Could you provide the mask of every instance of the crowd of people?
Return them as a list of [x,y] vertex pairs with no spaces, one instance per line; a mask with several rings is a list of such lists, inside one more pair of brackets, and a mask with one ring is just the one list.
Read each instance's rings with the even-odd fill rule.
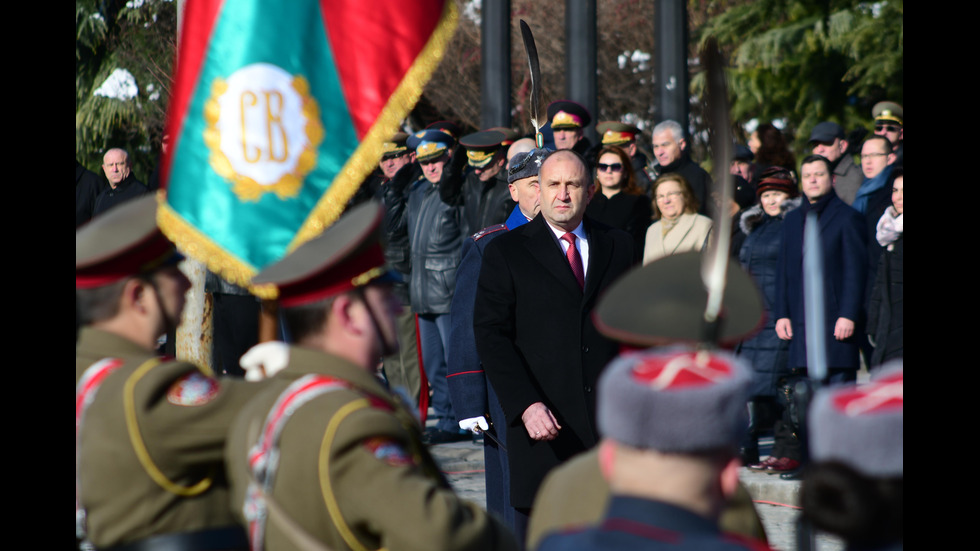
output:
[[[284,369],[255,384],[215,376],[188,363],[153,359],[157,336],[173,331],[189,283],[174,266],[179,256],[153,223],[154,200],[131,173],[127,152],[114,148],[104,155],[105,185],[78,164],[76,186],[76,303],[82,325],[76,361],[76,534],[102,549],[172,537],[200,548],[293,548],[310,539],[339,549],[522,548],[528,542],[543,549],[611,548],[651,534],[638,522],[691,535],[699,548],[721,543],[718,519],[740,499],[752,504],[737,479],[738,464],[793,480],[804,473],[798,391],[807,374],[803,280],[818,276],[824,290],[829,384],[853,384],[862,361],[874,372],[902,355],[903,111],[891,101],[874,106],[875,134],[853,145],[839,125],[829,120],[814,126],[800,166],[776,126],[761,124],[730,165],[736,188],[732,205],[716,205],[711,177],[693,160],[682,125],[667,120],[652,128],[653,163],[642,153],[639,128],[617,121],[600,122],[601,143],[593,145],[585,135],[592,116],[581,104],[562,100],[549,105],[543,147],[507,128],[491,128],[463,136],[459,126],[443,120],[413,134],[399,133],[386,142],[378,168],[358,190],[341,221],[256,276],[255,283],[277,285],[290,345],[281,359]],[[727,353],[679,348],[617,358],[628,334],[663,344],[703,341],[702,328],[680,328],[670,313],[654,331],[639,319],[611,331],[596,307],[627,273],[652,274],[649,285],[661,285],[667,258],[685,262],[678,286],[700,285],[699,260],[713,240],[712,205],[734,212],[731,258],[751,277],[743,293],[759,299],[760,311]],[[488,513],[456,497],[440,474],[426,447],[470,438],[484,434]],[[562,508],[542,504],[546,480],[574,462],[601,483],[601,510],[569,515],[601,527],[585,533],[545,537],[574,523],[560,514],[538,533],[533,526]],[[804,226],[814,218],[819,227],[824,274],[803,271]],[[749,537],[764,537],[752,510],[746,523],[720,525]],[[653,301],[641,291],[617,307],[653,310]],[[760,458],[758,437],[771,429],[776,439],[770,456]],[[665,282],[658,296],[683,295],[682,309],[704,308]],[[113,476],[121,470],[149,475],[143,488]],[[423,430],[410,412],[422,403],[435,421]],[[619,519],[627,540],[608,535],[611,519]],[[109,464],[106,449],[124,450]],[[385,385],[372,375],[380,365]],[[863,542],[881,543],[862,531]]]

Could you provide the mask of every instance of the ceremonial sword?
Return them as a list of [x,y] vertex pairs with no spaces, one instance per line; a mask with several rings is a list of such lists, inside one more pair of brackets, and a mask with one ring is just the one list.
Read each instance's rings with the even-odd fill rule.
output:
[[531,122],[535,129],[535,137],[536,147],[540,149],[543,148],[543,136],[539,129],[544,125],[540,123],[540,111],[541,93],[540,70],[538,56],[535,43],[532,32],[527,24],[524,20],[520,20],[520,24],[523,41],[529,65],[531,84],[531,92],[529,98],[529,112]]

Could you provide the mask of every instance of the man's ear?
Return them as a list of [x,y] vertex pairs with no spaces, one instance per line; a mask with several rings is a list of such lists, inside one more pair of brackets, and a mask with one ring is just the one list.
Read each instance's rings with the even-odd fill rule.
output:
[[635,156],[637,150],[637,146],[635,142],[631,142],[628,146],[626,150],[628,154],[631,158]]
[[719,476],[720,480],[721,488],[723,495],[726,500],[730,500],[735,495],[739,481],[739,469],[741,465],[741,460],[737,457],[733,457],[723,467]]
[[146,282],[137,278],[130,278],[124,285],[121,297],[121,308],[128,309],[134,309],[142,313],[146,312],[146,305],[148,286]]
[[678,143],[682,151],[686,150],[687,146],[685,138],[680,138],[679,140],[678,138]]
[[841,139],[839,143],[840,154],[844,154],[847,152],[849,145],[848,141]]
[[[344,293],[334,298],[330,306],[330,311],[328,321],[333,320],[337,327],[340,327],[347,331],[354,329],[353,324],[353,314],[352,309],[354,302],[348,293]],[[324,324],[326,330],[327,324]]]

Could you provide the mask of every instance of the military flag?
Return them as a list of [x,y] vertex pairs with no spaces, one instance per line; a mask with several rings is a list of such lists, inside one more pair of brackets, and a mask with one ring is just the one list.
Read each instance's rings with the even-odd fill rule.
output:
[[[163,231],[181,250],[231,282],[246,286],[255,273],[322,231],[339,217],[347,202],[381,157],[383,142],[391,136],[414,105],[439,62],[456,26],[456,9],[452,0],[401,0],[395,1],[325,0],[187,0],[166,130],[173,144],[163,159],[162,176],[166,192],[157,218]],[[272,298],[275,291],[252,288],[261,296]]]

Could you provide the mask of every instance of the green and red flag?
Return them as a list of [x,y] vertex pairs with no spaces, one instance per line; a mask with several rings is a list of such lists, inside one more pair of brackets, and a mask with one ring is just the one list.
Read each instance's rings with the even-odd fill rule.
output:
[[[383,142],[392,136],[414,105],[439,62],[455,28],[457,15],[453,0],[188,0],[185,6],[176,73],[166,128],[172,144],[161,165],[166,197],[157,214],[161,229],[186,253],[229,281],[246,286],[253,275],[335,222],[351,196],[381,158]],[[252,288],[258,295],[272,298],[274,290]]]

